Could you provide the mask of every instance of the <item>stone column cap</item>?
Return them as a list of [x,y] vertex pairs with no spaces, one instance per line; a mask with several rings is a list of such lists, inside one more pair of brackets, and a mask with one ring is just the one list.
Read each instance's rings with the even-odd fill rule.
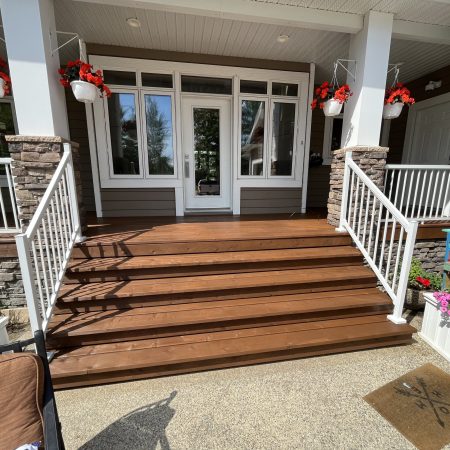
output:
[[59,136],[38,136],[16,135],[5,135],[6,142],[11,143],[19,143],[23,142],[32,143],[37,143],[60,144],[69,143],[73,146],[79,147],[79,144],[75,142]]
[[339,149],[333,151],[333,154],[339,156],[351,151],[351,152],[378,153],[386,153],[390,152],[388,147],[374,146],[363,146],[359,145],[361,146],[352,146]]

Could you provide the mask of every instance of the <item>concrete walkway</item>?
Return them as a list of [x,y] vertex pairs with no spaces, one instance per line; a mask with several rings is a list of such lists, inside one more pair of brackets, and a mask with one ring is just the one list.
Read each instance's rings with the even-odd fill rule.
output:
[[[377,449],[414,449],[411,444],[361,398],[365,395],[408,371],[430,362],[450,373],[450,364],[415,335],[416,342],[410,346],[365,351],[248,367],[65,391],[56,394],[67,449],[99,450],[146,449],[178,450],[309,449]],[[411,324],[418,326],[416,317]]]

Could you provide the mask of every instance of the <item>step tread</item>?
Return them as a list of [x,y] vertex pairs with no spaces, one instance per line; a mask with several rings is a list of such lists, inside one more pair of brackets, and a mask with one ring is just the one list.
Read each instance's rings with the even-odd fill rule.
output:
[[50,365],[52,376],[56,380],[64,377],[103,373],[180,364],[185,363],[236,357],[243,355],[260,354],[298,348],[312,348],[320,346],[382,338],[386,337],[412,334],[416,330],[408,325],[397,325],[388,321],[384,315],[330,320],[315,322],[217,332],[193,335],[125,342],[114,344],[102,344],[76,348],[72,350],[58,353]]
[[203,292],[232,289],[243,289],[255,287],[273,287],[285,285],[340,281],[344,280],[349,281],[363,279],[375,279],[375,276],[371,270],[363,266],[343,266],[339,267],[331,267],[307,269],[277,270],[260,272],[180,277],[112,282],[99,282],[84,284],[73,284],[62,286],[59,302],[122,298],[133,296],[143,296],[181,294],[188,292]]
[[76,336],[91,335],[100,333],[105,334],[120,332],[181,326],[214,322],[221,322],[299,314],[310,314],[336,310],[373,307],[378,306],[391,306],[392,302],[386,294],[375,288],[373,289],[347,291],[344,295],[342,291],[324,293],[320,295],[304,295],[298,294],[205,302],[190,304],[157,306],[120,310],[116,312],[106,311],[72,314],[55,315],[49,325],[50,331],[49,336],[53,339],[63,336]]
[[219,253],[208,253],[169,255],[147,256],[93,258],[72,260],[69,265],[68,272],[76,273],[83,272],[95,272],[117,270],[148,269],[187,266],[207,266],[215,264],[252,263],[279,261],[291,261],[317,259],[325,261],[334,258],[362,257],[360,253],[356,248],[349,246],[338,246],[334,247],[308,248],[300,248],[276,250],[265,250],[239,251]]

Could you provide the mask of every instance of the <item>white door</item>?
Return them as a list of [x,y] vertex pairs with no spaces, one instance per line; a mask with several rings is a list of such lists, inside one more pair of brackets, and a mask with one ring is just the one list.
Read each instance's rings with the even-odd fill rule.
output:
[[416,108],[415,115],[411,130],[412,134],[409,142],[410,148],[409,156],[407,162],[413,164],[450,164],[450,101],[448,101],[426,107],[424,103],[423,107],[420,102],[412,108]]
[[194,96],[182,96],[182,144],[184,156],[184,181],[185,203],[186,209],[231,209],[231,100],[223,97],[219,98]]

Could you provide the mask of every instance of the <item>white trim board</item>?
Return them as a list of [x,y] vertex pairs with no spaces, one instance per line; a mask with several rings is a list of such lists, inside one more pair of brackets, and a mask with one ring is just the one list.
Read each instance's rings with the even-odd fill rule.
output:
[[410,151],[414,133],[415,129],[416,119],[418,111],[443,103],[450,102],[450,92],[437,96],[415,103],[410,109],[408,113],[407,125],[406,129],[405,134],[404,144],[402,152],[402,164],[406,164],[410,162],[411,158],[411,154]]

